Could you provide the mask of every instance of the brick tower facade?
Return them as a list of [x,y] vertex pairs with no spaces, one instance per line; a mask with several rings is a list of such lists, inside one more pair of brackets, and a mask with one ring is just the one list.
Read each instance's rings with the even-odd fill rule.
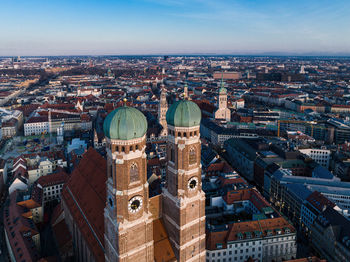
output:
[[[200,109],[192,102],[185,100],[171,107],[167,113],[168,129],[168,135],[167,150],[168,162],[166,184],[162,194],[163,198],[163,219],[176,256],[179,262],[190,261],[205,261],[205,195],[201,187],[201,166],[200,162],[201,154],[201,148],[199,128],[200,116]],[[199,112],[193,122],[193,111]]]
[[[141,121],[145,121],[143,114],[141,119],[133,119],[136,108],[129,116],[129,112],[116,113],[115,120],[109,120],[111,123],[106,123],[107,151],[107,201],[105,209],[105,261],[131,262],[142,261],[149,262],[154,261],[153,238],[153,225],[151,215],[149,211],[149,203],[145,147],[146,145],[146,135],[141,132],[141,134],[137,134],[141,128],[147,130],[147,121],[145,126],[138,126]],[[114,134],[109,134],[109,126],[118,128],[122,128],[126,127],[126,130],[120,130]],[[124,126],[113,126],[113,121]],[[129,127],[134,124],[135,130]],[[142,114],[139,110],[136,114]]]

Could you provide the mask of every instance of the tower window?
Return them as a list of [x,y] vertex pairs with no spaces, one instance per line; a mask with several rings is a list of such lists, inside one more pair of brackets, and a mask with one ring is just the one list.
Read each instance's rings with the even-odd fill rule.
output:
[[137,151],[139,148],[138,144],[135,146]]
[[189,153],[189,163],[190,165],[195,164],[196,164],[197,160],[196,157],[197,159],[196,154],[196,150],[192,147],[191,146]]
[[136,163],[132,163],[130,169],[130,183],[135,182],[139,180],[139,176],[138,167]]
[[123,145],[121,150],[123,151],[121,152],[125,152],[125,147]]
[[179,131],[178,133],[178,137],[181,137],[181,133]]
[[116,146],[116,151],[119,152],[119,146]]
[[183,134],[184,137],[187,137],[187,133],[185,131]]
[[130,151],[133,151],[133,146],[130,146]]

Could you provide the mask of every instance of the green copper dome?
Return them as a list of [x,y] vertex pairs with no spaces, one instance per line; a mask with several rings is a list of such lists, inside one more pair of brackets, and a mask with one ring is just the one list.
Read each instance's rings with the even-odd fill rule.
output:
[[196,126],[200,125],[201,117],[201,112],[197,104],[191,101],[187,100],[182,100],[175,102],[169,109],[166,114],[166,119],[168,124],[173,126],[180,127],[189,127]]
[[223,94],[227,94],[227,89],[225,87],[221,87],[219,90],[219,93],[221,94],[225,93]]
[[221,87],[219,89],[219,94],[227,94],[227,90],[224,86],[224,83],[223,78],[222,76],[221,83]]
[[147,131],[147,121],[145,116],[140,111],[136,109],[131,107],[124,106],[116,109],[109,114],[106,118],[103,125],[103,129],[106,136],[111,139],[122,140],[128,140],[143,137]]

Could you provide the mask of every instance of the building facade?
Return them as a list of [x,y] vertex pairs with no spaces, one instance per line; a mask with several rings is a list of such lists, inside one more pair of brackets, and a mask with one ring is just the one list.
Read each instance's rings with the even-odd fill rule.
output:
[[310,157],[316,162],[327,169],[329,168],[329,166],[331,155],[331,151],[326,149],[321,149],[312,148],[308,149],[300,149],[299,151],[304,154],[308,155]]
[[167,129],[166,113],[168,109],[168,105],[166,97],[166,91],[164,87],[162,87],[161,92],[160,99],[158,107],[158,121],[159,123],[163,128],[161,132],[160,136],[167,136],[168,128]]
[[215,113],[215,119],[220,119],[228,121],[231,121],[231,112],[229,108],[227,106],[227,90],[224,86],[223,81],[221,83],[221,87],[220,87],[217,101],[217,105],[218,109]]

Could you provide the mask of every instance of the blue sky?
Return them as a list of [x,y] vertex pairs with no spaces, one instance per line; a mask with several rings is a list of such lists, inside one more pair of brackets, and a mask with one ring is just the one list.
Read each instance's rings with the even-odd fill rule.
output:
[[350,0],[202,0],[52,0],[0,0],[0,55],[63,55],[86,54],[90,55],[109,54],[179,54],[201,53],[222,54],[251,54],[274,53],[297,54],[350,54]]

